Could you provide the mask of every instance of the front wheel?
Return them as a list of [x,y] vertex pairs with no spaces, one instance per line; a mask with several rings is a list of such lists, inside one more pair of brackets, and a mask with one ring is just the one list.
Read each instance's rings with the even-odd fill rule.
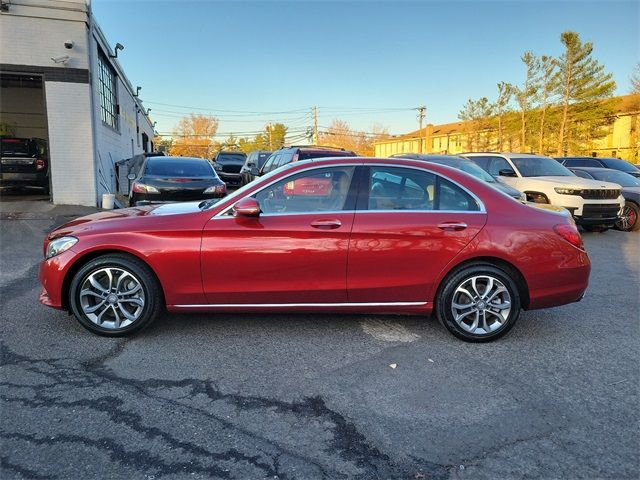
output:
[[516,283],[508,273],[492,265],[486,264],[476,264],[464,268],[448,276],[445,280],[436,300],[436,313],[440,322],[455,336],[465,341],[472,342],[488,342],[504,336],[515,324],[520,314],[521,301]]
[[621,216],[615,225],[615,229],[628,232],[633,231],[640,229],[640,222],[637,220],[640,215],[640,207],[633,203],[627,202],[624,207]]
[[125,336],[140,330],[152,322],[159,314],[163,306],[163,296],[159,283],[148,266],[135,258],[125,255],[114,254],[99,257],[88,262],[73,277],[70,288],[70,307],[81,325],[96,334],[106,336]]

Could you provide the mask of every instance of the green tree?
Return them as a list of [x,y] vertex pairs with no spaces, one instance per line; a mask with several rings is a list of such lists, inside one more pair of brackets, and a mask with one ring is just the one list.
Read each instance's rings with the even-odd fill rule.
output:
[[561,41],[565,47],[565,51],[558,60],[558,82],[556,91],[560,99],[560,119],[556,153],[560,155],[570,152],[582,141],[602,136],[602,119],[610,117],[614,112],[614,105],[610,102],[602,101],[612,96],[616,85],[611,73],[605,72],[604,66],[591,56],[593,51],[593,46],[591,42],[582,43],[577,32],[567,31],[561,34]]
[[490,127],[490,118],[493,112],[493,106],[485,96],[477,100],[469,99],[457,116],[465,123],[464,128],[467,145],[467,150],[488,150],[490,136],[486,132]]
[[557,89],[558,77],[557,63],[556,59],[550,56],[544,55],[540,57],[538,84],[539,102],[539,111],[540,115],[539,119],[538,138],[538,153],[545,153],[544,143],[546,122],[548,119],[549,108],[553,103],[553,92]]
[[497,124],[497,147],[498,151],[503,151],[504,139],[504,121],[505,113],[507,112],[509,103],[513,94],[513,87],[510,83],[501,82],[497,84],[498,92],[497,98],[494,104],[494,108]]
[[533,101],[538,90],[536,79],[540,68],[540,59],[531,52],[527,51],[522,55],[521,59],[526,67],[526,73],[525,80],[522,87],[515,87],[514,92],[520,111],[520,151],[523,152],[527,150],[528,143],[528,127],[527,123],[529,114]]

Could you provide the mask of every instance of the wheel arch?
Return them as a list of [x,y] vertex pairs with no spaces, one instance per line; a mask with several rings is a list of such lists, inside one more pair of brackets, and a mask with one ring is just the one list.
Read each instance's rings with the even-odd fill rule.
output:
[[69,301],[70,288],[72,279],[79,270],[90,261],[105,255],[114,254],[126,256],[141,262],[148,267],[158,283],[163,296],[162,301],[165,304],[165,294],[163,286],[155,270],[144,257],[123,249],[108,248],[88,251],[76,259],[66,272],[62,285],[61,305],[63,309],[70,311],[71,307]]
[[524,310],[528,309],[530,300],[529,293],[529,288],[525,278],[521,271],[512,263],[502,258],[491,256],[481,256],[463,260],[463,261],[451,266],[441,278],[434,299],[435,304],[441,293],[443,287],[447,279],[461,270],[471,265],[484,264],[488,264],[500,269],[511,275],[517,286],[521,301],[521,305]]

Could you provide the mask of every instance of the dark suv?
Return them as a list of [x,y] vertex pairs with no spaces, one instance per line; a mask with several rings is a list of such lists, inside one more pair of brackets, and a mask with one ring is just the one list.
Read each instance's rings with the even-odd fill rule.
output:
[[240,172],[242,179],[242,185],[246,185],[255,179],[255,177],[251,172],[254,167],[260,170],[272,152],[270,151],[255,150],[250,153],[247,157],[246,161],[242,168]]
[[251,172],[253,176],[261,176],[282,166],[292,162],[315,158],[336,157],[354,157],[358,155],[354,152],[340,148],[308,145],[306,146],[298,146],[284,147],[272,153],[264,164],[261,169],[253,168]]
[[556,157],[556,160],[568,168],[585,167],[607,168],[622,171],[636,177],[640,177],[640,169],[631,163],[621,159],[616,158],[598,157]]
[[0,137],[0,186],[33,186],[43,188],[48,195],[49,189],[49,164],[46,141],[42,139],[30,138]]
[[231,185],[240,186],[242,183],[242,178],[240,172],[246,160],[246,153],[235,151],[220,151],[213,161],[213,165],[216,172],[222,181],[229,186]]

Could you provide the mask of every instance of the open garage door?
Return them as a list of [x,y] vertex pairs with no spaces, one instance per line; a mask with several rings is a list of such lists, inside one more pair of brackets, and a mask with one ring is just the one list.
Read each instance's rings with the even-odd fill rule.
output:
[[47,119],[42,77],[30,74],[0,73],[0,146],[1,161],[0,166],[0,201],[49,200],[50,188],[50,159],[48,151]]

